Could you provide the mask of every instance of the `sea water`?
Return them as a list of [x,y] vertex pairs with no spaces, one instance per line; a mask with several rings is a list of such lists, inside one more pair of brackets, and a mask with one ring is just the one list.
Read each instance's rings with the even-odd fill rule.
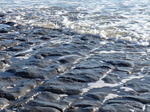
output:
[[66,30],[71,30],[83,34],[88,34],[95,35],[101,38],[108,39],[118,39],[130,41],[139,45],[143,45],[145,46],[149,45],[150,39],[150,0],[31,0],[0,0],[0,12],[5,13],[9,12],[10,13],[7,17],[6,21],[11,21],[16,22],[22,24],[27,24],[32,26],[36,26],[48,28],[56,28]]

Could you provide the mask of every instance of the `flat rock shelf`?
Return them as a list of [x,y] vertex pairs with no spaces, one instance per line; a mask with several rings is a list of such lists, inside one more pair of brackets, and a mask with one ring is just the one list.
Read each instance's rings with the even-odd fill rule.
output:
[[150,112],[150,60],[150,50],[149,46],[141,46],[130,43],[132,42],[110,39],[103,39],[94,35],[76,33],[70,30],[52,29],[37,27],[25,26],[12,22],[7,22],[3,21],[4,15],[0,14],[0,19],[0,83],[0,111],[3,112]]

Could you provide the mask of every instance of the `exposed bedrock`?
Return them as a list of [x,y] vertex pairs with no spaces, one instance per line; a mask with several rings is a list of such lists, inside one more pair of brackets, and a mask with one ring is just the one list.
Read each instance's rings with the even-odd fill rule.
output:
[[[3,112],[149,112],[150,110],[149,104],[150,104],[150,64],[149,62],[150,58],[148,50],[148,47],[140,46],[130,43],[125,43],[109,39],[108,41],[94,35],[80,34],[69,30],[65,31],[58,29],[48,29],[44,28],[19,25],[13,22],[1,22],[0,23],[0,111]],[[6,14],[0,14],[0,18],[4,18]]]

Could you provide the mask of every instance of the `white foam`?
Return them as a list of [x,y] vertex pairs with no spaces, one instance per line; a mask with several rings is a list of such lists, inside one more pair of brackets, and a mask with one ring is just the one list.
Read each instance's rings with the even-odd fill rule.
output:
[[3,73],[8,67],[9,69],[10,65],[8,64],[3,64],[3,69],[0,69]]
[[70,43],[72,40],[72,38],[61,38],[59,39],[51,39],[51,41],[50,42],[55,44],[66,43]]
[[108,41],[102,41],[101,40],[100,45],[104,45],[108,43]]
[[130,76],[126,78],[121,81],[123,83],[125,83],[131,80],[136,79],[140,79],[144,77],[144,75],[140,75],[138,76]]
[[2,110],[6,108],[6,107],[10,105],[7,103],[3,104],[5,105],[0,105],[0,110]]
[[33,25],[31,26],[36,26],[45,28],[58,29],[61,27],[57,26],[59,25],[51,22],[43,22],[39,23],[41,22],[36,23],[36,22],[32,20],[29,22]]
[[94,89],[92,88],[96,88],[109,87],[114,87],[119,85],[117,84],[112,84],[106,83],[102,80],[97,81],[96,83],[92,83],[88,84],[89,86],[89,88]]
[[122,89],[127,92],[130,91],[135,91],[131,88],[127,87],[120,87],[120,89]]
[[15,87],[17,85],[15,84],[13,85],[5,87],[8,89],[11,89]]
[[[92,89],[96,88],[109,87],[115,87],[120,86],[129,81],[135,79],[140,79],[144,77],[144,75],[135,76],[134,74],[134,76],[130,76],[125,78],[121,80],[122,81],[114,84],[109,83],[105,83],[102,79],[109,73],[107,73],[96,82],[87,84],[89,85],[88,86],[88,87],[83,89],[83,93],[85,93]],[[120,87],[120,89],[124,89],[124,91],[135,91],[131,88],[125,87]]]
[[103,103],[110,99],[112,99],[120,97],[120,96],[116,94],[111,93],[107,95],[103,101]]
[[16,55],[24,53],[32,52],[33,51],[33,47],[30,48],[26,50],[21,51],[17,53],[16,54]]
[[31,54],[27,54],[24,56],[19,56],[15,58],[22,60],[25,59],[30,59],[28,58],[32,55]]
[[29,98],[28,99],[25,103],[27,103],[32,100],[35,100],[33,99],[41,93],[42,92],[38,92],[36,93]]
[[136,111],[132,109],[128,109],[131,111],[129,112],[134,112]]
[[109,50],[111,51],[100,51],[95,53],[104,54],[112,54],[116,53],[121,54],[132,54],[130,53],[134,54],[132,53],[137,54],[147,55],[147,53],[145,52],[133,52],[121,51]]
[[111,69],[109,70],[97,81],[93,83],[89,83],[88,86],[88,88],[84,88],[83,91],[83,93],[87,92],[91,89],[96,88],[109,87],[114,87],[118,86],[118,84],[114,84],[106,83],[102,80],[104,77],[107,77],[105,76],[113,70]]
[[[24,24],[22,23],[33,25],[49,28],[61,28],[65,29],[68,28],[77,32],[82,33],[86,33],[91,34],[98,35],[103,38],[109,38],[124,39],[129,41],[133,41],[140,45],[146,46],[149,45],[150,38],[150,32],[149,28],[150,26],[149,19],[150,17],[149,12],[149,8],[150,2],[147,0],[138,1],[136,0],[120,0],[122,1],[110,0],[105,1],[99,0],[87,0],[85,3],[85,0],[79,0],[75,1],[63,0],[60,1],[56,0],[51,1],[47,0],[41,1],[43,0],[33,0],[32,2],[28,0],[19,0],[15,1],[11,0],[11,1],[2,0],[1,10],[14,8],[20,7],[19,10],[17,8],[17,17],[15,14],[13,17],[9,17],[7,18],[8,20],[17,21],[17,23],[19,23]],[[36,18],[33,18],[27,17],[28,13],[30,16],[31,14]],[[24,9],[26,9],[29,8],[29,11],[24,12]],[[8,8],[8,4],[12,7]],[[9,3],[6,5],[5,7],[6,3]]]
[[69,95],[65,94],[61,94],[58,96],[63,97],[67,97]]
[[109,51],[101,51],[98,53],[103,54],[111,54],[114,53],[112,54],[117,53],[125,53],[125,51],[117,51],[111,50]]
[[146,109],[146,105],[144,105],[142,111],[144,112]]

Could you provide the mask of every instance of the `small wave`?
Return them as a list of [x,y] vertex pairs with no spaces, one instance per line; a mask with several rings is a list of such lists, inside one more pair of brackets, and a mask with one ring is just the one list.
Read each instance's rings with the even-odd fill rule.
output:
[[87,0],[89,1],[81,0],[82,1],[77,0],[73,1],[65,0],[60,0],[62,1],[55,0],[51,1],[47,0],[41,1],[43,0],[33,0],[32,2],[28,0],[11,0],[7,1],[5,0],[1,0],[1,6],[0,11],[3,12],[13,12],[7,16],[6,21],[13,21],[22,24],[27,24],[33,26],[43,27],[48,28],[52,28],[69,29],[82,34],[87,34],[96,35],[102,38],[107,39],[113,38],[114,39],[118,39],[127,40],[137,44],[146,46],[149,45],[150,38],[150,29],[149,31],[150,25],[149,21],[150,15],[150,8],[149,6],[150,4],[148,0],[139,1],[135,0],[119,0],[121,1],[113,0],[104,0],[106,1],[100,0]]

